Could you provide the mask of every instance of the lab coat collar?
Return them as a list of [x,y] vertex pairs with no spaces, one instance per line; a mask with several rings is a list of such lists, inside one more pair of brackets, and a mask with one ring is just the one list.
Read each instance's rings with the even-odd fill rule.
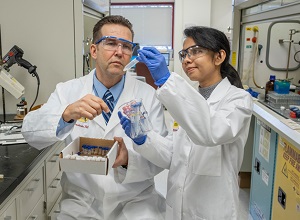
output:
[[231,84],[226,76],[217,86],[213,91],[210,96],[207,100],[208,103],[215,103],[223,99],[227,93],[227,92],[230,88]]
[[[105,135],[121,122],[120,121],[118,115],[118,111],[121,105],[135,98],[134,90],[136,83],[136,79],[132,76],[130,74],[126,74],[124,86],[123,90],[120,96],[118,101],[115,106],[110,119],[107,125],[106,124],[104,119],[102,115],[100,115],[93,119],[96,123],[100,125],[105,131]],[[87,78],[81,97],[82,97],[87,94],[94,94],[93,89],[93,76],[95,72],[95,68],[86,76]]]

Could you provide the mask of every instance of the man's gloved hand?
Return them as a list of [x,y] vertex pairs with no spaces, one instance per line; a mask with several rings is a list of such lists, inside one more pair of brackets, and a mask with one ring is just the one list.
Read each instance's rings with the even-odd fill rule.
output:
[[120,124],[121,124],[123,129],[124,129],[126,135],[132,139],[137,145],[141,145],[145,143],[147,135],[144,135],[140,137],[136,138],[131,138],[130,133],[131,135],[131,123],[129,119],[122,115],[122,114],[119,110],[118,115],[120,120]]
[[154,80],[155,85],[160,86],[166,82],[170,75],[164,56],[155,48],[153,47],[145,47],[142,49],[137,51],[139,55],[136,59],[141,62],[145,63],[145,64],[148,68]]

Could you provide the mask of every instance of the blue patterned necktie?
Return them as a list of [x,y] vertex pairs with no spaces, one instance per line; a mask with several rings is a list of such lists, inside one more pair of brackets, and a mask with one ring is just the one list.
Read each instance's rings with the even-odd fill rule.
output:
[[103,99],[109,108],[110,112],[109,113],[105,113],[103,110],[102,114],[106,122],[107,125],[108,122],[110,117],[112,112],[113,112],[114,106],[114,99],[112,93],[108,90],[107,90],[104,95],[103,98]]

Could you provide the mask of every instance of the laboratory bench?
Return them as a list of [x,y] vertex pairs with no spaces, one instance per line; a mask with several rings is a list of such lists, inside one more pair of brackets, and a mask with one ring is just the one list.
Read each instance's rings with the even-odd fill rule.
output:
[[59,154],[65,146],[65,142],[58,142],[50,146],[39,150],[26,143],[24,144],[18,144],[0,145],[0,174],[4,174],[4,178],[0,182],[0,220],[5,219],[43,219],[55,219],[59,211],[58,205],[61,195],[61,188],[60,184],[61,172],[59,168]]
[[34,148],[27,144],[13,144],[9,145],[0,145],[0,174],[4,174],[4,178],[0,182],[0,205],[5,200],[22,181],[30,172],[35,165],[40,161],[49,149],[47,148],[42,150],[38,150]]
[[[300,149],[300,130],[293,129],[292,127],[284,123],[284,121],[289,118],[287,113],[286,112],[282,112],[278,109],[272,108],[262,101],[258,100],[254,101],[253,111],[253,115],[258,119],[265,123],[276,132],[280,135],[281,135],[289,141],[299,149]],[[297,125],[300,121],[293,120]]]

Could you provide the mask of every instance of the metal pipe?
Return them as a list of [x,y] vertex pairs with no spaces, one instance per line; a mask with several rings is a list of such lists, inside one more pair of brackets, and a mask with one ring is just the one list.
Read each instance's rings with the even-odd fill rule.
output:
[[280,39],[279,40],[280,45],[282,43],[288,42],[292,42],[293,44],[293,39],[292,41],[288,40]]
[[[5,101],[5,96],[4,89],[2,86],[2,99],[3,115],[3,123],[6,123],[6,116]],[[2,56],[2,45],[1,30],[1,24],[0,27],[0,64],[3,62],[1,62],[3,57]]]
[[4,89],[2,86],[2,100],[3,114],[3,123],[6,123],[6,115],[5,100],[5,96]]
[[294,28],[293,30],[292,28],[290,31],[290,38],[289,42],[288,55],[287,65],[286,74],[286,79],[288,79],[288,75],[289,67],[290,57],[291,45],[293,41],[292,40],[292,36],[295,32]]

